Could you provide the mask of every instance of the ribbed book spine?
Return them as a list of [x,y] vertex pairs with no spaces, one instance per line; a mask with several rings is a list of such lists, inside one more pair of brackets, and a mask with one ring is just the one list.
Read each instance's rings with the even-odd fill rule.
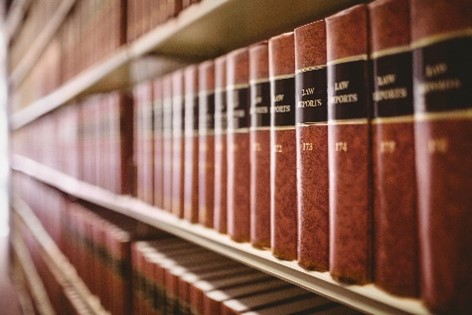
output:
[[372,236],[371,189],[371,164],[369,108],[368,18],[366,5],[358,5],[326,18],[327,38],[328,107],[328,134],[330,226],[330,273],[338,281],[363,284],[371,281],[372,265]]
[[228,54],[227,61],[227,115],[228,119],[227,134],[227,200],[228,222],[228,233],[232,239],[241,242],[245,242],[249,241],[250,218],[249,211],[250,180],[249,145],[249,77],[248,48],[242,48]]
[[412,70],[412,55],[409,47],[410,37],[409,0],[378,0],[369,5],[371,37],[372,75],[372,103],[373,107],[372,138],[374,237],[374,280],[378,286],[394,294],[413,297],[418,295],[418,263],[417,254],[418,250],[415,161],[413,111]]
[[297,259],[297,202],[296,179],[296,141],[295,118],[295,83],[294,74],[295,70],[294,39],[293,33],[286,33],[269,39],[269,70],[271,89],[271,149],[270,164],[271,214],[271,243],[273,255],[281,259],[292,260]]
[[268,42],[264,41],[253,45],[249,49],[250,104],[250,143],[249,147],[251,168],[250,169],[250,241],[253,246],[261,248],[270,248],[270,99],[271,95],[270,91],[268,53]]
[[471,213],[472,197],[470,190],[472,186],[472,62],[472,30],[471,25],[472,7],[469,1],[459,0],[451,1],[441,0],[435,1],[411,0],[411,8],[415,128],[415,138],[419,218],[419,229],[421,273],[421,294],[425,303],[434,314],[468,314],[472,309],[472,245],[470,234],[472,227],[472,217]]
[[177,70],[172,75],[172,213],[176,216],[182,218],[183,216],[184,168],[184,156],[183,158],[184,147],[184,74],[182,70]]
[[296,102],[297,157],[297,194],[298,216],[298,262],[304,268],[322,271],[327,271],[329,267],[329,231],[328,152],[327,97],[326,48],[326,29],[324,20],[320,20],[295,29],[295,56],[296,78],[295,82]]
[[154,138],[153,152],[154,170],[154,205],[163,209],[163,175],[164,171],[163,166],[163,123],[163,95],[161,78],[153,81],[153,108],[154,126],[153,130]]
[[172,118],[173,114],[172,107],[172,79],[170,75],[168,75],[162,78],[163,118],[163,206],[164,210],[171,212],[172,206],[172,149],[173,145],[172,138]]

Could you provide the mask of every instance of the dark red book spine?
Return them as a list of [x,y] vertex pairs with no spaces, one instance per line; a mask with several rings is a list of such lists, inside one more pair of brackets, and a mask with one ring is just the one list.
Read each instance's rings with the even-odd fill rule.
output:
[[161,208],[163,207],[163,175],[164,171],[163,166],[163,127],[163,92],[161,79],[156,79],[153,83],[153,118],[154,126],[153,130],[154,134],[153,157],[154,161],[154,205]]
[[268,51],[268,42],[264,41],[253,45],[249,49],[250,104],[250,161],[251,165],[250,172],[250,240],[253,246],[261,248],[270,248],[270,99],[271,95],[270,91]]
[[214,156],[214,108],[215,70],[213,61],[207,61],[199,65],[199,140],[198,149],[199,153],[198,158],[199,179],[198,183],[199,197],[199,208],[198,212],[199,218],[199,223],[208,227],[213,227],[214,221]]
[[172,208],[172,149],[173,145],[172,140],[172,113],[173,115],[172,106],[172,79],[170,75],[167,75],[162,80],[163,113],[163,207],[165,210],[170,212]]
[[116,92],[116,99],[119,110],[119,120],[120,124],[117,133],[119,135],[120,143],[119,151],[120,157],[119,172],[116,173],[121,177],[119,178],[120,185],[118,193],[123,194],[128,194],[133,195],[135,191],[133,156],[133,109],[131,96],[127,93],[120,93]]
[[369,109],[368,18],[366,5],[358,5],[326,18],[327,35],[328,111],[329,124],[328,128],[329,180],[330,190],[329,194],[330,204],[330,273],[337,280],[350,283],[366,283],[371,280],[372,266],[372,246],[371,179],[371,166]]
[[271,88],[271,169],[270,185],[271,193],[271,244],[273,255],[281,259],[292,260],[297,259],[297,202],[296,179],[296,141],[295,118],[295,89],[294,74],[295,70],[294,39],[293,33],[286,33],[269,39],[269,69]]
[[421,270],[421,294],[427,307],[435,314],[469,314],[472,309],[472,245],[470,234],[472,227],[472,217],[471,213],[472,197],[469,190],[472,185],[472,78],[471,74],[472,38],[471,23],[472,7],[469,1],[460,0],[450,1],[441,0],[435,1],[411,0],[411,18],[413,58],[416,163],[419,216],[419,238]]
[[199,114],[198,97],[198,70],[197,66],[193,65],[186,68],[184,74],[184,87],[185,93],[184,116],[184,135],[185,139],[184,148],[184,200],[183,204],[184,218],[193,223],[198,222],[198,135],[198,118]]
[[248,48],[241,48],[228,54],[227,59],[227,94],[227,116],[228,120],[227,131],[227,191],[228,233],[232,239],[241,242],[248,242],[250,238],[250,172],[249,149],[249,61]]
[[183,151],[184,153],[184,132],[183,134],[184,126],[183,122],[184,108],[183,104],[184,102],[184,75],[182,70],[178,70],[172,74],[172,135],[172,213],[176,216],[182,218],[183,216],[183,208],[184,164]]
[[412,55],[409,47],[410,37],[409,0],[380,0],[369,4],[371,39],[373,106],[372,137],[374,235],[374,280],[378,286],[394,294],[405,296],[418,296],[418,241],[414,137],[412,75]]
[[214,229],[223,234],[227,232],[227,141],[226,137],[227,131],[227,110],[226,87],[226,55],[215,59],[215,165],[214,218]]
[[319,271],[327,271],[329,267],[329,193],[328,152],[327,97],[326,50],[326,29],[324,20],[320,20],[298,28],[294,31],[295,41],[295,55],[296,77],[295,88],[296,96],[297,152],[297,193],[298,215],[298,262],[302,267]]

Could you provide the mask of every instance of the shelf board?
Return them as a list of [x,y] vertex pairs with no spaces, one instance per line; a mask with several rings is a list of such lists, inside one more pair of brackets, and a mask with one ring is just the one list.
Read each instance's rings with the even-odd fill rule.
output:
[[[13,211],[13,221],[17,227],[20,224],[24,224],[32,234],[40,246],[42,258],[54,276],[55,280],[59,283],[79,314],[90,314],[105,315],[109,313],[103,309],[98,298],[92,294],[76,272],[74,267],[70,263],[44,228],[39,220],[27,204],[18,198],[14,198],[12,203]],[[14,246],[23,251],[20,237],[15,235],[13,241]],[[35,266],[31,261],[26,261],[26,265]]]
[[[10,119],[11,129],[17,129],[82,95],[126,87],[138,82],[167,73],[189,63],[197,62],[216,57],[230,51],[290,30],[295,27],[325,16],[365,0],[338,0],[334,1],[314,0],[283,1],[259,0],[205,0],[186,9],[175,18],[155,28],[130,44],[125,45],[97,64],[83,71],[50,94],[45,96],[13,114]],[[18,82],[16,71],[12,76],[13,82]]]
[[157,228],[199,245],[287,281],[333,300],[367,313],[398,314],[410,313],[415,314],[429,314],[428,310],[417,299],[401,298],[385,293],[372,284],[362,286],[338,284],[327,272],[313,272],[304,270],[295,262],[283,261],[273,257],[270,251],[257,249],[246,243],[238,243],[232,240],[227,236],[208,228],[179,219],[165,211],[149,205],[129,196],[117,195],[92,185],[80,181],[27,158],[17,155],[12,158],[12,168],[68,194],[151,225]]
[[5,22],[4,34],[5,36],[5,44],[7,47],[9,43],[18,30],[24,17],[27,10],[32,1],[33,0],[15,0],[12,4],[10,8],[7,16]]

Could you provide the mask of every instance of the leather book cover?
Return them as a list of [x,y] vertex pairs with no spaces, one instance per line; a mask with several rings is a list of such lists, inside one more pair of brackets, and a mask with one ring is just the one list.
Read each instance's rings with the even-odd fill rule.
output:
[[199,125],[198,162],[199,178],[198,185],[199,197],[198,195],[199,205],[198,213],[199,219],[199,223],[207,227],[213,227],[214,221],[214,159],[215,155],[214,146],[214,105],[215,71],[214,62],[212,60],[201,63],[198,67],[199,73]]
[[117,148],[120,158],[118,166],[120,170],[116,173],[121,177],[118,179],[119,185],[117,193],[127,195],[134,195],[135,193],[134,189],[135,185],[134,181],[135,177],[133,162],[133,108],[130,94],[125,92],[114,92],[114,95],[119,113],[119,124],[118,129],[116,132],[119,137],[119,148]]
[[163,208],[163,171],[164,173],[163,164],[163,122],[163,92],[161,79],[157,79],[153,81],[153,118],[154,125],[153,127],[154,137],[153,152],[154,174],[154,205],[160,208]]
[[215,163],[214,214],[214,227],[219,233],[227,233],[227,138],[227,112],[226,79],[226,55],[215,59],[215,145]]
[[183,121],[184,111],[184,74],[182,70],[176,70],[172,75],[172,154],[172,213],[179,218],[183,218],[183,204],[184,170],[184,159],[183,155],[184,149],[184,125]]
[[294,44],[294,36],[292,32],[273,37],[269,41],[269,72],[271,88],[271,153],[270,157],[271,221],[271,243],[273,255],[283,260],[293,260],[297,258],[297,202],[296,179],[296,141],[295,118],[295,81],[294,77],[295,67]]
[[183,206],[184,218],[188,221],[194,223],[198,222],[198,140],[198,118],[199,114],[198,97],[198,68],[194,64],[186,68],[184,72],[184,89],[185,93],[184,114],[184,195]]
[[227,199],[228,233],[233,240],[240,242],[249,242],[250,221],[249,207],[250,193],[249,130],[249,65],[248,48],[242,48],[232,52],[227,55],[226,73],[227,120]]
[[325,271],[329,270],[329,186],[328,157],[327,92],[326,51],[326,28],[324,20],[319,20],[295,29],[295,61],[296,75],[295,80],[296,112],[297,148],[297,194],[298,216],[298,262],[300,266],[310,270]]
[[372,267],[372,237],[371,184],[371,164],[369,108],[369,76],[368,49],[369,45],[368,30],[368,14],[366,5],[357,5],[326,18],[327,40],[328,104],[328,138],[330,225],[330,272],[333,278],[341,282],[362,284],[371,281]]
[[413,112],[412,69],[412,57],[409,45],[410,37],[409,0],[379,0],[369,4],[371,38],[372,78],[372,105],[373,111],[372,132],[373,193],[374,237],[374,270],[373,275],[375,284],[389,292],[397,295],[414,297],[418,295],[418,241],[415,162]]
[[163,76],[162,83],[163,125],[163,190],[163,209],[169,212],[172,210],[172,171],[173,167],[172,154],[173,143],[172,132],[172,121],[173,117],[172,104],[172,79],[171,75]]
[[268,50],[268,41],[263,41],[249,47],[249,69],[250,91],[250,142],[249,146],[250,158],[250,241],[253,246],[260,248],[270,248],[270,94]]
[[469,190],[472,185],[472,64],[470,60],[472,53],[472,7],[470,1],[460,0],[451,1],[441,0],[435,1],[411,0],[411,9],[415,127],[415,139],[419,219],[419,231],[421,295],[425,304],[435,314],[463,314],[470,313],[472,309],[472,245],[470,234],[472,227],[472,217],[471,213],[472,197]]

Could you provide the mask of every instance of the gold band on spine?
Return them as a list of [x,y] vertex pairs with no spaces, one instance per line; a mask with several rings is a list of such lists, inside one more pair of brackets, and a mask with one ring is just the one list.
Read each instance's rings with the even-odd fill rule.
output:
[[294,126],[274,126],[269,129],[271,130],[294,130],[297,128]]
[[310,71],[320,70],[326,68],[326,64],[322,64],[324,65],[317,65],[303,68],[299,69],[296,70],[296,74],[302,73]]
[[270,79],[271,81],[276,80],[280,80],[285,79],[294,78],[294,74],[285,74],[287,75],[271,76]]
[[211,90],[209,90],[199,91],[198,94],[199,97],[210,95],[210,94],[215,93],[215,90],[213,89]]
[[368,60],[368,55],[366,54],[362,54],[360,55],[352,56],[344,58],[336,59],[337,60],[328,61],[327,64],[328,66],[345,63],[357,61],[364,61]]
[[386,117],[378,117],[371,120],[371,123],[374,124],[381,124],[398,123],[402,123],[413,122],[414,120],[414,116],[412,115],[404,115],[406,116]]
[[451,39],[465,37],[471,37],[472,35],[472,28],[470,27],[468,28],[452,32],[448,32],[434,35],[417,40],[412,43],[411,46],[414,49],[419,48],[440,42]]
[[407,52],[410,52],[411,50],[411,46],[409,45],[402,45],[404,46],[399,46],[386,49],[373,52],[371,55],[371,59],[375,59],[386,56],[391,55]]
[[243,84],[227,85],[225,90],[228,91],[232,89],[236,90],[237,89],[241,89],[250,87],[249,86],[248,82]]
[[472,118],[472,109],[470,108],[468,109],[464,109],[444,112],[430,113],[419,113],[415,114],[415,120],[417,121],[421,121],[444,120],[461,120],[459,119],[471,120]]
[[352,125],[363,124],[367,124],[369,123],[369,119],[365,118],[360,118],[362,119],[354,119],[336,120],[330,120],[328,121],[328,125]]
[[256,131],[265,130],[267,131],[271,129],[271,127],[269,126],[261,126],[257,127],[250,127],[249,130],[252,131]]
[[303,123],[299,123],[298,122],[297,127],[305,127],[316,126],[320,126],[320,125],[324,126],[328,125],[328,122],[305,122]]
[[263,83],[270,82],[269,78],[265,78],[263,79],[251,80],[250,79],[249,84],[258,84]]

